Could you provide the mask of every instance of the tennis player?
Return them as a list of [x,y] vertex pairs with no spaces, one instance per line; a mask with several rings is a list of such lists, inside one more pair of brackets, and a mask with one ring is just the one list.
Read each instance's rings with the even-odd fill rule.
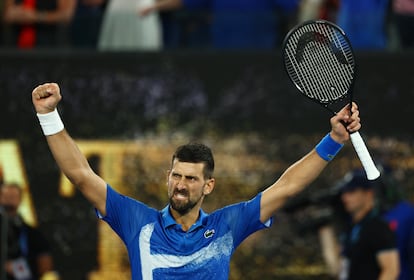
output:
[[349,139],[349,133],[361,129],[358,106],[353,103],[351,116],[348,105],[330,119],[331,131],[311,151],[288,168],[274,183],[251,199],[219,209],[210,214],[204,212],[201,208],[204,198],[214,190],[215,180],[213,176],[214,161],[211,149],[202,144],[192,143],[178,147],[172,158],[167,180],[169,203],[165,208],[160,210],[154,209],[139,201],[116,192],[107,182],[93,171],[73,140],[65,129],[57,110],[57,106],[62,97],[57,83],[46,83],[35,88],[32,93],[32,100],[42,129],[54,158],[62,171],[68,178],[83,194],[97,210],[98,217],[106,221],[125,243],[129,256],[133,280],[172,279],[176,280],[201,279],[228,279],[231,256],[242,241],[254,232],[271,226],[274,213],[282,206],[287,199],[296,194],[313,182]]

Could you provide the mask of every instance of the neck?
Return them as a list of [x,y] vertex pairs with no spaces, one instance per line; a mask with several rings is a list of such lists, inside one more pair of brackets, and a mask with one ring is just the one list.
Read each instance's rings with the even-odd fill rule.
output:
[[189,212],[182,214],[178,212],[170,207],[171,214],[176,222],[181,225],[183,231],[188,231],[191,227],[197,220],[199,216],[199,208],[195,209],[194,208]]

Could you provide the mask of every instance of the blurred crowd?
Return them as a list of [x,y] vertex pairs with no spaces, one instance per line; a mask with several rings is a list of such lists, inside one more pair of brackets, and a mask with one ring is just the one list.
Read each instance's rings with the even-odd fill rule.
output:
[[2,48],[32,49],[37,48],[71,48],[94,49],[106,51],[126,51],[147,50],[152,51],[170,49],[194,48],[201,49],[276,49],[280,46],[286,33],[295,25],[309,19],[325,19],[338,24],[348,34],[355,49],[370,50],[405,49],[414,48],[414,1],[410,0],[233,0],[0,0],[0,6],[2,17],[0,33],[0,44]]

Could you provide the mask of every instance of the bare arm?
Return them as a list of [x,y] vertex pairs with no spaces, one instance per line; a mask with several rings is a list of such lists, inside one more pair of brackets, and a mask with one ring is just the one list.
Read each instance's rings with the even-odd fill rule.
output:
[[[275,212],[278,209],[283,206],[287,199],[302,191],[306,186],[313,182],[327,165],[329,163],[318,155],[315,148],[306,155],[288,168],[277,181],[267,188],[263,193],[261,201],[261,209],[260,220],[263,222],[267,221]],[[355,103],[352,109],[352,116],[349,116],[349,107],[345,107],[336,115],[330,119],[332,129],[331,130],[330,135],[335,142],[342,144],[349,140],[349,132],[354,132],[360,129],[359,111]],[[346,123],[346,127],[341,122]]]
[[[102,215],[106,215],[106,182],[96,174],[91,168],[85,157],[80,151],[74,141],[69,135],[65,129],[55,134],[46,136],[49,147],[60,169],[74,185],[78,187],[83,194]],[[54,83],[46,83],[35,88],[32,93],[32,100],[37,113],[42,114],[50,113],[54,110],[61,99],[60,90],[58,85]]]
[[399,272],[399,255],[397,250],[390,250],[379,253],[377,256],[377,260],[381,269],[380,275],[378,279],[381,280],[394,280],[398,278]]
[[318,229],[318,233],[321,246],[322,255],[326,264],[328,272],[331,277],[334,277],[338,275],[340,270],[340,245],[336,237],[336,233],[332,225],[324,225]]
[[71,21],[72,20],[76,5],[76,0],[58,0],[58,2],[57,9],[53,11],[43,12],[37,13],[37,22],[50,23],[67,23]]
[[4,18],[5,22],[12,23],[24,23],[28,24],[33,23],[65,23],[69,22],[72,18],[74,13],[76,4],[76,0],[57,0],[57,9],[52,11],[41,11],[24,8],[22,4],[16,4],[15,0],[6,0],[4,8]]
[[158,0],[152,5],[146,7],[140,10],[139,13],[140,15],[144,16],[154,12],[160,11],[173,10],[182,7],[182,0]]

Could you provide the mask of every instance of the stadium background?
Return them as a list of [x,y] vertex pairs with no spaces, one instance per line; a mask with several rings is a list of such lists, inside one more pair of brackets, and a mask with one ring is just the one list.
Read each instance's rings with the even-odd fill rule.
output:
[[[33,110],[30,93],[38,83],[57,81],[64,96],[59,108],[65,124],[72,136],[90,151],[88,158],[97,172],[115,175],[107,180],[116,188],[159,209],[166,204],[165,175],[174,146],[193,140],[204,141],[212,147],[217,161],[217,187],[206,203],[205,210],[210,211],[226,204],[250,198],[277,178],[286,167],[312,148],[329,129],[329,113],[298,94],[284,72],[279,52],[236,52],[198,51],[150,53],[133,53],[61,52],[45,50],[29,52],[4,51],[0,55],[0,93],[2,108],[0,112],[0,145],[11,141],[18,146],[27,181],[26,186],[32,201],[37,224],[51,241],[57,268],[63,279],[115,279],[110,275],[128,275],[128,264],[123,248],[106,225],[98,222],[90,205],[63,180],[48,150]],[[354,95],[361,108],[363,127],[361,131],[376,161],[385,161],[398,171],[408,200],[414,201],[414,165],[412,120],[414,97],[414,80],[412,76],[414,53],[371,52],[357,54],[358,72]],[[277,214],[272,228],[252,236],[236,251],[231,270],[231,279],[327,279],[319,246],[317,231],[317,222],[321,209],[326,207],[319,202],[298,211],[282,211]],[[352,168],[360,165],[352,146],[348,145],[315,183],[310,186],[301,196],[308,197],[331,187],[334,182]],[[1,179],[7,180],[7,156],[2,155],[0,165]],[[115,166],[120,170],[103,171],[103,162]]]

